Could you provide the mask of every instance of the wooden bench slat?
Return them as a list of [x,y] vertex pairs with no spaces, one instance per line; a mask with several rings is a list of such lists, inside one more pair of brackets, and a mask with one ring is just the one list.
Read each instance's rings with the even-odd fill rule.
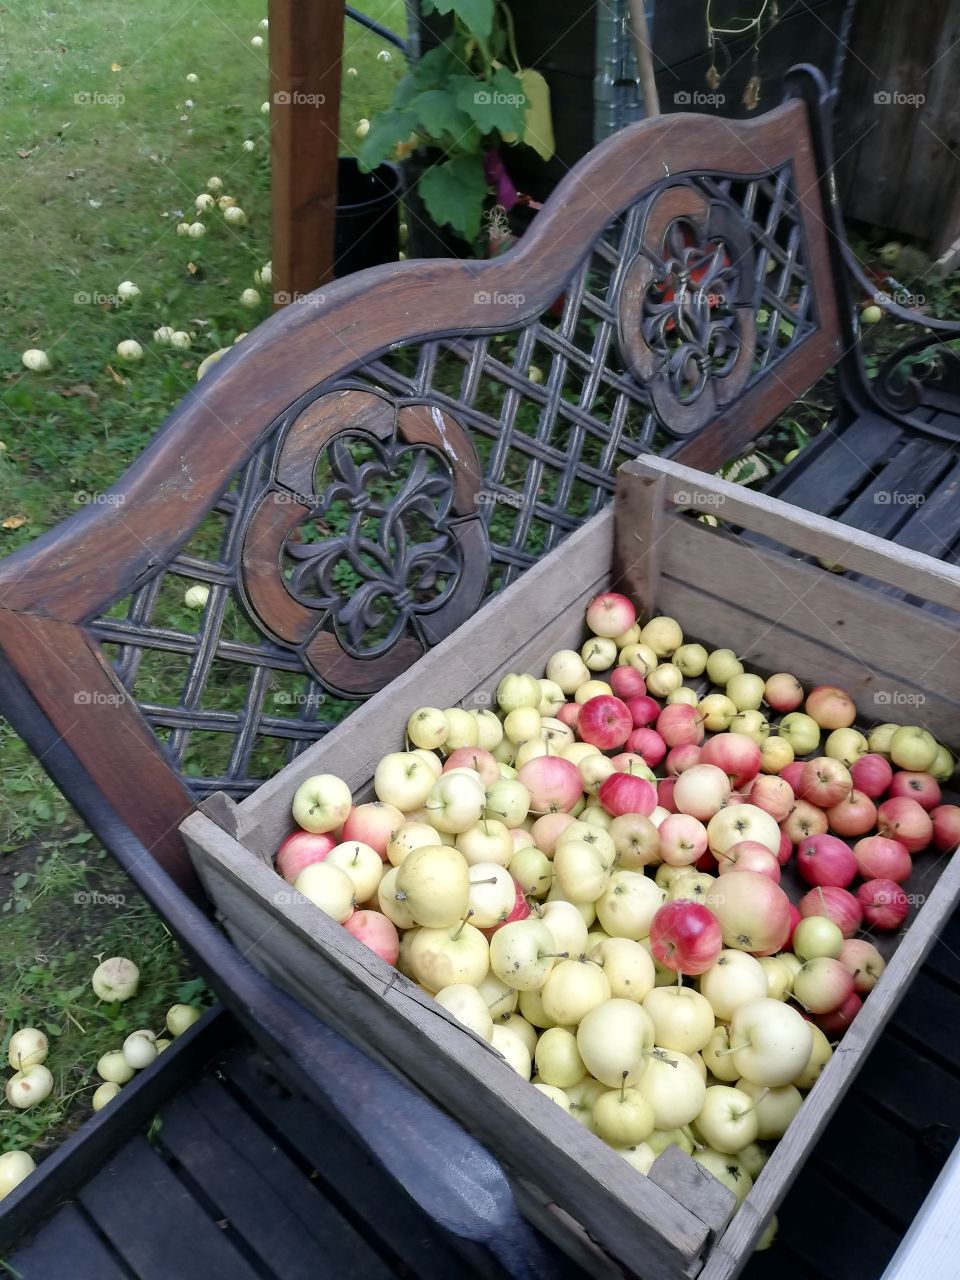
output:
[[[822,1267],[832,1280],[861,1280],[880,1275],[899,1243],[899,1234],[863,1208],[840,1187],[829,1179],[808,1177],[798,1180],[792,1192],[791,1213],[785,1216],[780,1229],[784,1241],[799,1258],[813,1267]],[[822,1199],[825,1189],[833,1213],[842,1218],[845,1228],[843,1232],[827,1232]]]
[[901,498],[928,494],[950,465],[950,455],[942,443],[916,438],[909,440],[882,469],[870,484],[838,518],[839,522],[881,537],[896,539],[896,532],[912,513],[914,506]]
[[187,1189],[144,1139],[138,1137],[119,1152],[78,1194],[81,1204],[140,1280],[168,1280],[172,1277],[202,1276],[204,1280],[262,1280],[219,1225],[211,1219]]
[[393,1273],[324,1196],[318,1184],[309,1180],[223,1089],[208,1079],[165,1109],[158,1140],[203,1189],[203,1194],[217,1205],[217,1216],[225,1219],[272,1271],[288,1280],[313,1280],[326,1265],[360,1280],[388,1280]]
[[47,1222],[30,1242],[5,1259],[10,1274],[22,1280],[56,1280],[60,1277],[71,1280],[131,1280],[132,1273],[116,1258],[95,1228],[75,1204],[66,1204]]
[[[779,475],[769,491],[772,495],[804,509],[828,516],[841,509],[850,495],[856,491],[873,468],[880,464],[901,435],[898,427],[877,415],[860,416],[846,427],[835,424],[825,429],[799,457]],[[820,465],[828,452],[844,464],[828,467]]]
[[885,1035],[863,1064],[857,1083],[858,1091],[876,1100],[909,1125],[921,1131],[933,1124],[944,1124],[960,1131],[960,1092],[956,1075],[929,1059],[914,1045],[905,1043],[897,1037],[895,1033]]

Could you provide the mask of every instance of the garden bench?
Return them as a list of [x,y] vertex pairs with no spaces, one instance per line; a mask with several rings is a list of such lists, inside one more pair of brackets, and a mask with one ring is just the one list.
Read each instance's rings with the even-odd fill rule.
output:
[[[248,1065],[252,1036],[271,1072],[315,1105],[349,1111],[366,1090],[366,1116],[347,1115],[358,1161],[364,1146],[410,1197],[411,1222],[440,1222],[442,1243],[477,1271],[559,1275],[561,1264],[522,1222],[499,1167],[452,1122],[275,991],[247,965],[208,921],[176,826],[197,803],[228,824],[218,793],[242,797],[413,661],[609,500],[618,462],[651,450],[710,471],[745,448],[831,368],[837,367],[837,422],[776,479],[778,494],[839,517],[852,525],[920,541],[924,510],[954,555],[949,498],[956,474],[954,366],[946,346],[922,379],[868,381],[857,346],[855,297],[866,285],[847,258],[830,176],[828,105],[817,73],[799,69],[782,106],[747,124],[681,115],[650,120],[607,140],[570,173],[516,248],[493,260],[403,262],[346,278],[285,308],[226,356],[183,401],[139,460],[99,501],[0,564],[0,708],[163,917],[227,1007],[224,1037]],[[947,1052],[922,1057],[930,1084],[912,1123],[926,1129],[947,1113],[956,1128],[956,1078]],[[27,1183],[6,1202],[0,1220],[25,1228],[26,1212],[90,1175],[80,1155],[67,1171]],[[828,1145],[822,1158],[859,1240],[896,1244],[859,1200],[835,1186],[851,1178],[846,1160]],[[887,465],[929,500],[923,510],[881,510],[864,495]],[[887,1126],[917,1205],[923,1161],[896,1122]],[[808,1232],[784,1226],[791,1255],[778,1255],[781,1276],[810,1273]],[[151,1070],[165,1103],[185,1082],[176,1045]],[[93,1163],[132,1139],[141,1116],[125,1130],[108,1109],[92,1123],[107,1133]],[[923,981],[955,1002],[953,952],[928,962]],[[384,1134],[370,1119],[389,1088],[397,1089],[398,1129]],[[927,330],[906,356],[960,332],[960,328],[912,315]],[[263,1119],[292,1154],[298,1122]],[[399,1132],[424,1150],[410,1168],[396,1157]],[[132,1242],[123,1274],[150,1276]],[[837,1116],[860,1134],[870,1129],[848,1103]],[[930,1008],[917,1035],[953,1025]],[[813,1212],[813,1183],[801,1181],[796,1195]],[[185,603],[186,588],[207,587],[199,609]],[[894,1028],[889,1050],[895,1065],[905,1038]],[[872,1203],[888,1213],[889,1186]]]

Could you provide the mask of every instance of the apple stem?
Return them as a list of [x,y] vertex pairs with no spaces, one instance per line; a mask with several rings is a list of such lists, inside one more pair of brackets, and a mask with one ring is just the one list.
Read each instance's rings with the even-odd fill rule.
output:
[[475,913],[474,909],[470,909],[462,920],[456,932],[450,940],[454,941],[458,939],[464,927],[469,920]]
[[715,1055],[717,1057],[724,1057],[746,1048],[750,1048],[750,1042],[745,1042],[735,1046],[730,1046],[726,1049],[718,1050]]
[[539,957],[540,959],[547,958],[560,958],[565,959],[569,958],[569,952],[555,953],[540,953]]
[[630,1072],[626,1070],[622,1072],[622,1076],[620,1090],[620,1099],[621,1103],[624,1101],[625,1095],[626,1080]]
[[644,1050],[644,1055],[653,1059],[664,1063],[674,1068],[678,1065],[677,1060],[670,1059],[662,1049],[655,1049],[651,1050]]
[[404,891],[401,890],[395,893],[394,896],[395,901],[400,902],[405,902],[407,897]]
[[497,877],[491,877],[491,878],[479,881],[474,881],[470,883],[477,885],[488,884],[494,884],[498,883]]
[[691,1128],[690,1125],[686,1125],[681,1128],[681,1132],[690,1140],[696,1150],[702,1151],[702,1150],[706,1149],[704,1144],[698,1141]]

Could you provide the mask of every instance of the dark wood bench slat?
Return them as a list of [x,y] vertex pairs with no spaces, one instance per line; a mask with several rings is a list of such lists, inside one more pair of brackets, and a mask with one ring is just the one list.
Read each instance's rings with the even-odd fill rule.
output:
[[[906,1125],[922,1131],[932,1125],[946,1125],[960,1132],[960,1091],[957,1076],[929,1059],[913,1044],[907,1044],[888,1030],[862,1065],[857,1084],[858,1091],[879,1103]],[[893,1024],[894,1028],[898,1025],[905,1005],[902,1001]]]
[[352,1206],[363,1222],[375,1222],[380,1239],[389,1246],[394,1255],[414,1270],[419,1280],[446,1280],[463,1269],[463,1260],[447,1242],[442,1233],[413,1204],[377,1164],[362,1151],[332,1115],[302,1097],[289,1093],[279,1083],[265,1081],[249,1056],[234,1055],[223,1066],[224,1075],[244,1095],[244,1104],[252,1114],[278,1129],[291,1149],[313,1166],[327,1183],[333,1183],[345,1202]]
[[941,443],[915,438],[907,441],[883,467],[864,491],[837,518],[840,522],[881,537],[895,538],[895,532],[910,516],[916,507],[902,500],[902,496],[925,495],[930,492],[949,465],[949,454]]
[[933,491],[924,502],[911,509],[907,519],[897,534],[896,540],[898,544],[940,559],[956,559],[956,554],[952,550],[960,538],[960,460],[957,460],[941,478]]
[[912,982],[909,993],[899,1007],[895,1025],[898,1033],[907,1035],[922,1045],[931,1055],[935,1055],[951,1070],[960,1066],[960,995],[922,970]]
[[81,1204],[140,1280],[201,1280],[262,1280],[220,1227],[209,1216],[145,1140],[139,1137],[127,1145],[78,1193]]
[[314,1280],[326,1265],[360,1280],[388,1280],[392,1271],[324,1197],[320,1188],[297,1167],[222,1087],[207,1079],[164,1110],[158,1140],[202,1188],[204,1195],[216,1204],[218,1212],[275,1273],[289,1280]]
[[931,426],[940,430],[949,432],[960,442],[960,415],[955,408],[948,408],[951,404],[956,406],[956,399],[948,394],[938,393],[933,393],[943,408],[928,420]]
[[[814,1268],[821,1268],[834,1280],[862,1280],[880,1275],[899,1243],[899,1235],[879,1218],[872,1215],[824,1174],[808,1165],[789,1194],[789,1212],[784,1213],[780,1228],[783,1243],[805,1263]],[[825,1221],[824,1202],[830,1205],[830,1219],[842,1222],[843,1230],[831,1230],[829,1220]]]
[[[769,490],[773,496],[821,515],[830,516],[844,507],[850,495],[856,492],[873,469],[879,466],[900,437],[900,428],[877,415],[865,414],[844,427],[835,424],[826,428],[801,455],[780,474]],[[827,453],[838,463],[829,467],[822,465]]]
[[942,981],[946,981],[960,988],[960,915],[955,914],[949,921],[928,956],[925,965]]
[[87,1280],[131,1280],[132,1273],[119,1262],[93,1226],[75,1205],[67,1204],[57,1211],[29,1243],[5,1259],[11,1274],[22,1280]]

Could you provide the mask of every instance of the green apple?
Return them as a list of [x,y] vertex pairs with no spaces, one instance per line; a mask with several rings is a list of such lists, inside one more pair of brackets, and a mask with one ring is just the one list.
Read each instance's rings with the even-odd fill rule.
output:
[[901,726],[891,723],[883,723],[873,728],[867,736],[869,752],[889,756],[890,743],[894,735]]
[[202,1016],[202,1009],[188,1004],[175,1004],[167,1011],[165,1020],[166,1025],[172,1036],[176,1037],[182,1034]]
[[941,783],[951,781],[956,765],[954,757],[944,746],[938,745],[937,755],[928,770],[935,780]]
[[532,1073],[532,1059],[524,1041],[516,1032],[503,1025],[494,1024],[491,1042],[492,1048],[504,1058],[509,1066],[524,1079],[529,1081]]
[[0,1201],[11,1192],[33,1172],[36,1167],[34,1160],[27,1152],[18,1150],[10,1150],[0,1154]]
[[753,1185],[753,1180],[737,1156],[719,1152],[709,1146],[694,1150],[693,1159],[705,1168],[735,1195],[738,1204],[745,1200]]
[[869,751],[867,738],[860,732],[852,728],[841,728],[833,731],[829,734],[824,744],[824,755],[840,760],[849,768],[863,755]]
[[734,676],[742,674],[745,669],[732,649],[722,648],[712,651],[709,655],[706,662],[706,673],[712,684],[725,687]]
[[753,1101],[757,1125],[757,1137],[761,1140],[772,1140],[781,1138],[802,1104],[802,1097],[795,1085],[789,1084],[773,1088],[769,1088],[742,1079],[737,1085],[737,1089],[748,1095]]
[[588,1012],[611,997],[610,986],[601,966],[592,960],[579,957],[571,959],[560,960],[550,972],[540,992],[543,1007],[548,1016],[560,1026],[577,1026]]
[[412,712],[408,718],[406,726],[406,736],[415,747],[431,750],[435,750],[445,744],[448,731],[448,724],[444,713],[440,708],[422,707]]
[[487,1042],[491,1042],[493,1029],[493,1020],[484,998],[476,986],[464,983],[455,983],[442,988],[436,992],[435,997],[438,1003],[463,1025]]
[[897,729],[890,739],[889,752],[892,762],[901,768],[913,772],[926,772],[936,759],[939,748],[937,742],[927,730],[917,726],[905,726]]
[[554,938],[545,924],[532,917],[504,925],[493,934],[489,949],[490,967],[500,980],[517,991],[538,991],[545,983],[558,957]]
[[829,918],[822,916],[809,916],[800,921],[794,932],[792,942],[794,953],[804,962],[819,957],[838,958],[843,945],[844,935],[838,926]]
[[723,732],[729,729],[732,719],[737,713],[736,704],[724,694],[715,693],[705,696],[697,705],[703,719],[704,727],[711,732]]
[[726,1154],[736,1154],[758,1138],[758,1117],[754,1099],[742,1089],[725,1085],[715,1085],[706,1089],[702,1108],[695,1120],[695,1129],[713,1149]]
[[420,927],[410,948],[408,961],[417,981],[431,992],[438,992],[448,986],[461,984],[476,985],[486,976],[489,966],[489,944],[480,930],[463,921],[453,926],[435,928]]
[[812,717],[800,712],[790,712],[782,719],[778,728],[778,735],[788,742],[797,756],[808,755],[818,748],[820,740],[820,727]]
[[655,1129],[653,1107],[637,1089],[622,1087],[601,1095],[594,1104],[593,1119],[595,1131],[603,1140],[616,1147],[629,1147],[645,1141]]
[[701,1113],[706,1093],[706,1087],[700,1070],[688,1056],[656,1046],[647,1060],[647,1067],[635,1086],[653,1109],[655,1128],[670,1129],[690,1124]]
[[[577,1046],[588,1071],[594,1078],[610,1088],[633,1085],[644,1076],[654,1044],[653,1024],[649,1016],[639,1004],[619,998],[612,998],[590,1010],[577,1030]],[[675,1127],[670,1124],[658,1127]]]
[[665,1048],[684,1054],[696,1053],[708,1043],[714,1029],[715,1019],[712,1007],[703,995],[689,987],[675,985],[668,987],[654,987],[642,1002],[653,1023],[656,1043]]
[[672,662],[681,672],[685,678],[695,678],[701,676],[706,668],[708,653],[703,645],[694,643],[686,643],[676,649],[672,657]]
[[[331,774],[323,774],[310,777],[300,784],[294,795],[292,809],[294,820],[305,830],[315,833],[325,833],[340,827],[349,815],[352,804],[351,791],[342,780]],[[387,797],[378,794],[379,798],[393,804]]]
[[114,1082],[103,1082],[94,1092],[91,1102],[94,1112],[98,1112],[118,1095],[121,1090],[121,1086]]
[[726,686],[726,694],[734,703],[739,711],[758,710],[764,698],[765,682],[759,675],[742,672],[730,678]]
[[779,1001],[766,997],[740,1006],[734,1012],[730,1023],[731,1055],[742,1077],[755,1083],[772,1088],[791,1083],[808,1062],[814,1041],[812,1026],[796,1009]]
[[558,1026],[544,1030],[536,1045],[534,1058],[538,1074],[545,1083],[566,1090],[581,1081],[587,1073],[577,1046],[576,1035],[565,1027]]

